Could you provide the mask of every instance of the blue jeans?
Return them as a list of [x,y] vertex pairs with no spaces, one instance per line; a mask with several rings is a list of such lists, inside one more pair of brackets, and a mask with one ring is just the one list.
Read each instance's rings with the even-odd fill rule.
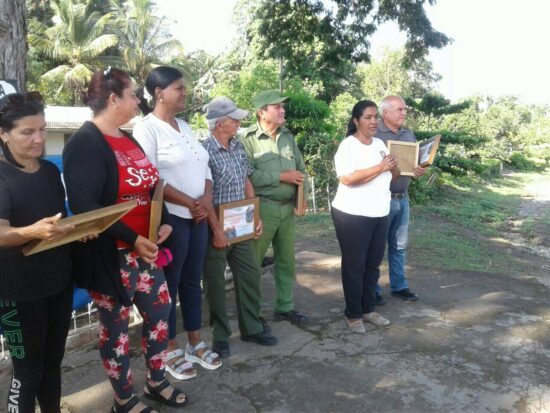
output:
[[172,214],[173,231],[165,244],[172,252],[173,260],[164,270],[172,303],[168,320],[169,332],[169,340],[176,337],[176,308],[177,298],[179,294],[180,307],[183,318],[183,326],[185,331],[196,331],[201,329],[201,287],[200,283],[207,246],[208,230],[206,220],[196,225],[193,219],[185,219]]
[[[390,286],[392,292],[397,292],[409,288],[405,273],[406,250],[408,242],[408,234],[409,218],[410,212],[408,195],[400,199],[391,199],[389,218],[388,247],[388,258]],[[380,295],[381,289],[378,284],[375,291]]]

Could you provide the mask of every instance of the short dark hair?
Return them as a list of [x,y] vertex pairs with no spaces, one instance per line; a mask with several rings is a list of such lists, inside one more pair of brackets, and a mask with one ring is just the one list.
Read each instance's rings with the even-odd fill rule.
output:
[[119,69],[109,67],[104,70],[97,70],[92,76],[87,91],[82,95],[82,100],[85,105],[89,106],[95,115],[103,110],[107,107],[109,97],[112,92],[119,97],[122,97],[123,91],[125,88],[129,87],[132,81],[129,75],[125,72]]
[[261,107],[262,108],[257,109],[255,114],[257,121],[260,121],[260,117],[258,111],[260,110],[267,111],[268,107],[268,105],[265,105]]
[[[6,95],[0,99],[0,127],[3,131],[8,132],[12,130],[15,126],[15,122],[24,117],[29,116],[33,116],[39,114],[44,114],[44,102],[40,92],[29,92],[27,93],[14,93]],[[24,168],[14,158],[8,146],[4,141],[0,139],[0,149],[5,159],[11,164],[19,168]]]
[[373,101],[369,100],[361,100],[355,104],[352,110],[352,114],[348,124],[347,132],[346,136],[352,135],[357,132],[357,127],[354,121],[354,119],[358,120],[363,114],[366,109],[370,107],[373,107],[377,109],[377,105]]
[[[156,88],[164,89],[174,82],[180,79],[183,79],[183,74],[178,69],[167,66],[159,66],[152,70],[148,75],[145,81],[145,85],[144,87],[153,98],[153,108],[154,106],[155,92]],[[139,106],[142,111],[145,115],[149,113],[153,110],[146,102],[146,99],[142,99],[142,95],[140,98],[141,102]]]

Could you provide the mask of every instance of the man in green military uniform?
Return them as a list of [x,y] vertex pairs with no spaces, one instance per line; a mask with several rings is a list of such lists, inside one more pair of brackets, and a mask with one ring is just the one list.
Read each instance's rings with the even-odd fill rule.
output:
[[[260,215],[264,225],[261,237],[254,242],[259,262],[263,259],[268,247],[272,242],[275,265],[276,301],[274,312],[275,320],[287,320],[295,324],[304,324],[308,322],[307,316],[295,310],[293,302],[293,285],[295,277],[295,261],[294,240],[295,226],[294,215],[303,215],[306,209],[308,188],[304,161],[291,132],[284,127],[285,119],[284,103],[289,99],[275,90],[268,90],[258,93],[252,100],[256,113],[257,123],[246,130],[241,140],[255,171],[250,176],[256,195],[260,198]],[[302,183],[304,187],[304,203],[295,209],[296,190]]]

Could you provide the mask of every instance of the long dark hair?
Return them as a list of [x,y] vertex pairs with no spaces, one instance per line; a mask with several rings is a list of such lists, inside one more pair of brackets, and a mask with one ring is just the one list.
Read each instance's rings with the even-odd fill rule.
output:
[[[0,128],[5,132],[11,131],[15,126],[15,122],[24,117],[29,116],[33,116],[39,114],[44,114],[44,104],[43,99],[39,92],[30,92],[28,93],[14,93],[6,95],[0,99]],[[11,152],[7,144],[0,138],[0,149],[5,159],[11,164],[19,168],[24,167],[16,161]]]
[[357,131],[357,127],[354,121],[354,119],[358,121],[363,114],[366,109],[370,107],[373,107],[377,109],[377,105],[373,101],[369,100],[362,100],[357,102],[354,106],[352,110],[352,115],[348,123],[347,133],[346,136],[354,135]]
[[[141,102],[139,106],[145,116],[153,110],[155,103],[155,94],[156,88],[164,89],[177,80],[182,79],[183,75],[179,70],[168,66],[159,66],[152,70],[148,75],[146,79],[144,88],[152,98],[152,108],[146,103],[146,99],[140,93],[139,96]],[[146,91],[142,91],[143,95]]]
[[122,97],[124,89],[130,85],[132,81],[129,75],[125,72],[119,69],[109,67],[104,70],[97,70],[92,76],[87,91],[83,94],[82,99],[83,103],[91,108],[94,115],[100,112],[107,107],[109,97],[112,92],[119,97]]

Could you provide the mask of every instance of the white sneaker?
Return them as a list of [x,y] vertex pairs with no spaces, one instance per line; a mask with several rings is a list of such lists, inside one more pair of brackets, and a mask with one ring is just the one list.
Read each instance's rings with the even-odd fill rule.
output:
[[347,317],[345,318],[348,328],[355,333],[361,334],[366,332],[362,319],[348,319]]
[[369,322],[375,325],[376,326],[386,326],[390,325],[390,320],[383,317],[378,313],[376,312],[370,312],[372,313],[363,314],[363,320],[367,322]]

